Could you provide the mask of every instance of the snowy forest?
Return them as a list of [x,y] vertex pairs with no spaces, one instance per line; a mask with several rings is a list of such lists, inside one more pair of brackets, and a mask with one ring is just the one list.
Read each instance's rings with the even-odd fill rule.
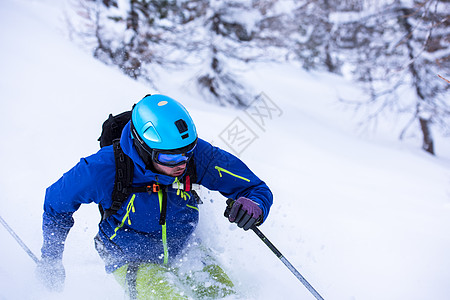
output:
[[130,77],[152,84],[156,68],[181,68],[192,74],[192,79],[206,100],[220,105],[247,106],[256,96],[258,92],[239,80],[236,67],[248,69],[254,61],[288,62],[307,70],[317,70],[335,73],[356,81],[367,93],[357,99],[341,99],[343,104],[359,113],[358,127],[376,130],[380,116],[402,120],[401,128],[397,134],[400,139],[410,136],[421,136],[423,149],[431,154],[436,152],[432,133],[434,129],[444,136],[450,136],[450,98],[448,93],[450,85],[450,0],[395,0],[391,1],[357,0],[336,1],[322,0],[225,0],[221,1],[197,0],[72,0],[72,7],[76,14],[68,14],[67,21],[72,39],[102,62],[116,66]]
[[[258,228],[324,299],[349,300],[448,299],[450,294],[450,172],[449,87],[450,1],[383,0],[379,1],[283,0],[240,1],[169,0],[1,0],[0,5],[0,102],[3,114],[0,133],[3,176],[0,176],[0,300],[32,300],[127,299],[126,292],[112,274],[105,273],[105,265],[94,246],[100,217],[98,204],[84,204],[73,214],[74,224],[67,237],[62,261],[66,275],[63,292],[48,291],[36,277],[36,257],[40,257],[43,244],[43,208],[47,189],[82,159],[100,151],[98,139],[108,114],[116,115],[128,110],[146,94],[164,94],[182,102],[195,122],[200,138],[238,157],[270,187],[274,200],[267,220]],[[227,300],[315,299],[313,295],[254,232],[241,230],[224,217],[227,198],[202,186],[199,192],[202,204],[198,206],[200,218],[194,235],[214,256],[236,287],[236,296],[228,296]],[[196,265],[200,256],[189,261]],[[12,232],[25,243],[20,244]]]

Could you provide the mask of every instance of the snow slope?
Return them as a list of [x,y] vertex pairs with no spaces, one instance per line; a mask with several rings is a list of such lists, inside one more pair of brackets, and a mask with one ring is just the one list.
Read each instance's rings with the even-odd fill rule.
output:
[[[447,299],[450,294],[450,235],[450,154],[448,142],[437,137],[438,157],[432,157],[419,150],[415,141],[401,144],[389,135],[362,137],[355,133],[351,115],[336,104],[337,95],[355,95],[359,92],[341,78],[325,74],[305,73],[292,66],[263,64],[241,73],[242,79],[268,95],[278,110],[260,128],[246,112],[218,107],[201,101],[183,72],[161,72],[157,81],[158,91],[131,80],[117,71],[98,62],[66,40],[62,34],[60,1],[3,0],[0,4],[0,94],[2,113],[0,132],[2,164],[0,214],[35,253],[39,254],[41,243],[41,216],[45,188],[55,181],[81,158],[97,151],[101,124],[109,113],[118,113],[128,108],[147,93],[161,92],[180,100],[189,108],[202,137],[231,152],[223,137],[237,117],[258,136],[239,156],[274,190],[275,202],[268,219],[261,229],[303,276],[327,299]],[[103,264],[94,249],[92,239],[96,232],[99,216],[96,205],[86,205],[75,214],[76,223],[69,235],[64,256],[67,278],[64,293],[54,295],[42,289],[34,277],[34,263],[4,229],[0,227],[0,299],[124,299],[123,293],[112,277],[104,273]],[[222,216],[225,200],[219,194],[204,190],[198,234],[206,245],[212,248],[246,299],[314,299],[304,287],[252,232],[245,232],[228,223]],[[385,129],[395,128],[396,124],[386,124]]]

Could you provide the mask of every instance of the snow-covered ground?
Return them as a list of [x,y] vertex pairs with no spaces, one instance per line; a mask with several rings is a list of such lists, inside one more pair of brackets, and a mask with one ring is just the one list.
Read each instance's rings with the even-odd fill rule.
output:
[[[289,65],[260,64],[242,73],[243,80],[268,96],[271,110],[260,108],[260,112],[273,113],[262,122],[253,113],[218,107],[201,100],[182,72],[160,72],[156,83],[160,90],[156,91],[124,76],[120,72],[97,61],[64,38],[58,0],[2,0],[0,4],[0,68],[1,138],[0,214],[38,256],[41,245],[41,215],[45,189],[84,156],[96,152],[102,123],[109,113],[118,113],[129,108],[147,93],[163,93],[181,101],[187,106],[196,122],[200,136],[227,150],[240,152],[240,156],[273,190],[275,198],[269,219],[260,228],[285,256],[326,299],[448,299],[450,292],[450,143],[436,135],[437,158],[422,152],[416,139],[400,143],[390,133],[398,124],[385,123],[378,135],[359,135],[353,126],[355,117],[337,104],[337,96],[355,96],[358,92],[351,83],[333,75],[308,73]],[[75,214],[76,223],[67,240],[64,261],[67,275],[65,290],[60,294],[52,294],[42,289],[34,277],[34,263],[4,229],[0,227],[0,299],[125,299],[122,290],[111,276],[105,274],[102,262],[95,251],[92,239],[96,232],[99,215],[96,205],[86,205]],[[201,219],[197,233],[215,253],[246,299],[314,299],[305,288],[251,231],[245,233],[223,218],[224,200],[219,194],[204,190],[202,194]],[[254,134],[245,138],[256,139],[244,149],[226,138],[231,125],[248,126]]]

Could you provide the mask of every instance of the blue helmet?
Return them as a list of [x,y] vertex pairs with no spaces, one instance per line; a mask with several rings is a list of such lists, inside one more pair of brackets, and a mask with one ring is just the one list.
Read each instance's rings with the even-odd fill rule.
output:
[[195,147],[197,139],[197,134],[195,125],[187,110],[177,101],[167,96],[155,94],[146,96],[134,106],[132,113],[131,127],[133,138],[148,152],[154,150],[177,150],[188,151]]

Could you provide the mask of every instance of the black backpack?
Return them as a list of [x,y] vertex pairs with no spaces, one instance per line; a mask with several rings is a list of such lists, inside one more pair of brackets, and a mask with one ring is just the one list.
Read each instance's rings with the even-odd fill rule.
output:
[[[164,192],[163,195],[163,202],[160,220],[161,225],[165,224],[167,195],[165,191],[168,187],[153,183],[142,187],[133,187],[134,164],[130,157],[124,153],[120,145],[120,138],[124,127],[131,119],[132,111],[126,111],[114,116],[110,114],[107,120],[103,122],[101,135],[98,140],[101,148],[106,146],[113,145],[116,169],[114,186],[112,194],[112,203],[111,207],[105,210],[99,204],[99,209],[103,220],[115,214],[132,193],[146,192],[149,193],[156,192],[162,188]],[[196,182],[197,176],[193,157],[188,164],[186,174],[183,179],[183,186],[185,191],[190,191],[198,203],[202,203],[197,193],[192,188],[192,184]]]

